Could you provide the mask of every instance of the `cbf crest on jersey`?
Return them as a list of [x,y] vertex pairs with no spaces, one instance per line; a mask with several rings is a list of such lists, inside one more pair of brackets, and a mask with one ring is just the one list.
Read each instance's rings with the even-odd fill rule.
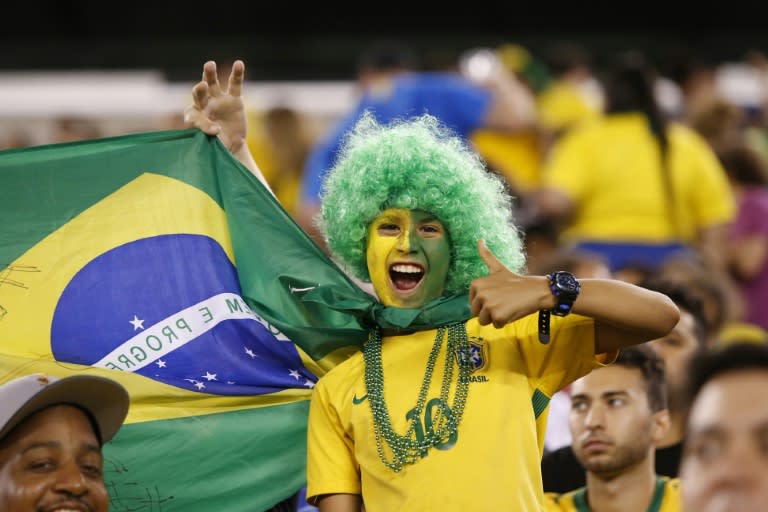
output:
[[469,349],[466,357],[464,351],[457,353],[457,358],[461,361],[465,357],[469,360],[471,367],[471,371],[474,372],[481,370],[485,367],[487,359],[487,348],[481,337],[469,337]]

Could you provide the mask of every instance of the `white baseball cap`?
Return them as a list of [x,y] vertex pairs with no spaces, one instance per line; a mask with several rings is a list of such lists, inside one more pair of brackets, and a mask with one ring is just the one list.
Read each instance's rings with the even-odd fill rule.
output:
[[129,395],[126,389],[116,381],[95,375],[77,375],[59,378],[43,374],[31,374],[8,382],[0,387],[0,439],[4,438],[12,429],[33,414],[54,405],[69,404],[82,408],[92,416],[99,430],[97,434],[102,444],[112,439],[123,424],[129,408]]

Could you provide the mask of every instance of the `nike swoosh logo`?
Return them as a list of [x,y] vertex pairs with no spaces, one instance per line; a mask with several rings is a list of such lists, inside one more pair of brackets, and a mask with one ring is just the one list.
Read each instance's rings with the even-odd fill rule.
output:
[[365,401],[367,398],[367,392],[363,397],[359,398],[357,398],[356,393],[353,397],[353,401],[352,399],[353,404],[358,405]]
[[289,291],[292,293],[299,292],[303,292],[312,290],[316,288],[316,286],[307,287],[303,288],[297,288],[289,285]]

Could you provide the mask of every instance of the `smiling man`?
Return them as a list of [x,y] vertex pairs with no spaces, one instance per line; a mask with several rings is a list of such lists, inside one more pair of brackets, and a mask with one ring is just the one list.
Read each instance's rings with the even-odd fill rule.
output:
[[768,499],[768,395],[765,391],[768,387],[768,346],[749,342],[734,342],[697,356],[689,364],[689,399],[692,404],[687,423],[687,435],[680,476],[686,483],[684,489],[684,511],[689,512],[735,512],[765,510]]
[[[577,279],[563,271],[540,277],[521,273],[525,265],[520,234],[513,220],[513,205],[500,178],[486,170],[477,154],[430,115],[382,126],[366,114],[350,133],[322,187],[321,227],[328,248],[344,270],[364,283],[371,283],[381,303],[362,352],[355,354],[325,374],[314,389],[310,407],[308,443],[308,500],[325,512],[439,510],[443,511],[492,510],[541,511],[543,500],[540,467],[549,398],[562,387],[612,359],[618,349],[664,335],[678,322],[679,310],[665,295],[610,279]],[[249,169],[266,184],[245,143],[246,129],[242,92],[244,64],[236,60],[225,91],[219,83],[214,62],[204,64],[203,80],[193,87],[193,104],[186,110],[186,121],[219,139]]]
[[129,407],[128,392],[119,384],[103,377],[80,375],[60,379],[43,375],[29,375],[9,382],[0,388],[0,510],[7,512],[106,512],[109,507],[109,498],[103,477],[102,445],[113,437],[123,423]]

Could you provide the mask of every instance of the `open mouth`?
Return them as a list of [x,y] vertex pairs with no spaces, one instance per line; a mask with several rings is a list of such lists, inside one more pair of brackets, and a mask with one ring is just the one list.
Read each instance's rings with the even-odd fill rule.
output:
[[389,277],[396,290],[401,291],[411,291],[418,287],[422,280],[425,274],[425,270],[420,265],[399,263],[391,266],[389,270]]

